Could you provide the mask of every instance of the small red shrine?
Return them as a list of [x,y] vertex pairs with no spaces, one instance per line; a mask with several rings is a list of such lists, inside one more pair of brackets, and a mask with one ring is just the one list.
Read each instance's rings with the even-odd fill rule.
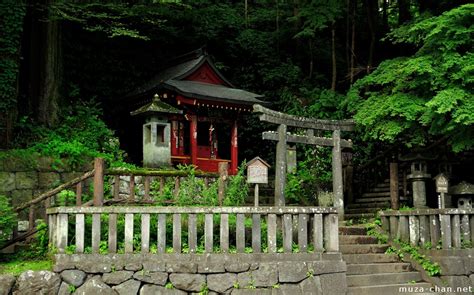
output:
[[[252,111],[253,104],[263,104],[259,99],[261,95],[238,89],[227,80],[217,69],[209,56],[200,50],[179,58],[175,63],[158,73],[152,80],[136,91],[134,95],[135,107],[140,107],[132,114],[156,112],[160,112],[161,118],[165,115],[171,131],[167,132],[165,126],[152,129],[160,134],[146,136],[144,128],[144,146],[150,138],[160,139],[159,146],[165,146],[169,136],[169,150],[161,148],[158,153],[170,153],[169,159],[172,164],[194,164],[201,170],[208,172],[218,172],[218,162],[229,162],[229,174],[236,174],[238,167],[238,130],[239,120],[243,113]],[[166,104],[173,108],[180,110],[181,112],[166,112],[162,104]],[[144,166],[154,166],[148,164],[144,161]],[[144,158],[148,152],[144,151]]]

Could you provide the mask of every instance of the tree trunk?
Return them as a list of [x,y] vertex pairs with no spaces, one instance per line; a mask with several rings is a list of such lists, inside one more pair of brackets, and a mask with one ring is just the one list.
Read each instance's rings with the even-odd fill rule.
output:
[[[49,20],[45,22],[40,20],[40,29],[43,37],[39,45],[39,49],[42,53],[42,58],[39,71],[39,75],[38,108],[37,118],[39,122],[50,126],[55,124],[58,118],[59,91],[59,87],[61,79],[62,60],[61,55],[61,39],[59,22],[54,20]],[[55,0],[45,0],[47,6],[55,2]]]
[[398,19],[398,24],[401,25],[411,20],[410,5],[410,0],[399,0],[398,3],[399,12]]
[[332,57],[332,75],[331,86],[331,90],[335,91],[336,85],[337,71],[336,58],[335,39],[335,24],[333,21],[331,31],[331,37]]
[[366,0],[365,3],[366,3],[367,17],[370,35],[370,41],[368,59],[367,68],[367,73],[368,75],[371,71],[373,64],[373,56],[375,47],[376,37],[375,27],[376,25],[376,15],[373,15],[378,11],[377,2],[373,0]]
[[355,18],[357,3],[355,0],[352,0],[352,17],[351,15],[352,27],[351,46],[351,54],[350,73],[350,84],[352,85],[354,80],[355,54]]

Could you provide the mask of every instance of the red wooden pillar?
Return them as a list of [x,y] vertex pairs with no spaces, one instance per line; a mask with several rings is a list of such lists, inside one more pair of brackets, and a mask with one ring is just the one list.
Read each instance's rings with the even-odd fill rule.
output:
[[172,121],[171,124],[171,155],[173,156],[178,155],[178,121]]
[[197,139],[197,116],[195,115],[190,115],[190,146],[191,160],[191,164],[196,165],[197,165],[197,154],[198,150]]
[[230,171],[232,175],[236,175],[238,168],[238,140],[237,125],[237,121],[234,121],[232,128],[231,135],[231,160]]
[[178,154],[182,156],[183,154],[184,156],[184,124],[183,122],[179,122],[178,125]]

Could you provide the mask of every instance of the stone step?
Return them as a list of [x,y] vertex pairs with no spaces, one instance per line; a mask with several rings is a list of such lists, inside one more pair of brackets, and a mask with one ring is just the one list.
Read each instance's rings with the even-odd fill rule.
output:
[[347,275],[347,283],[348,287],[355,286],[371,286],[389,284],[410,284],[410,282],[418,282],[421,280],[421,276],[419,272],[404,272],[400,273],[389,273],[373,274],[351,275]]
[[[385,187],[373,187],[369,189],[369,192],[383,192],[390,191],[390,187],[389,186],[387,187],[383,186]],[[400,192],[401,191],[403,191],[403,187],[401,184],[399,187]]]
[[365,264],[384,263],[388,263],[399,262],[399,258],[397,255],[393,254],[346,254],[342,255],[343,259],[348,265],[351,264]]
[[408,272],[412,270],[412,269],[409,263],[403,263],[381,263],[359,264],[347,264],[347,275],[358,275],[367,274],[388,273],[393,273]]
[[339,243],[340,245],[359,244],[375,244],[379,241],[374,237],[365,235],[339,235]]
[[383,209],[379,208],[349,208],[345,210],[345,214],[350,214],[367,213],[375,213]]
[[375,217],[376,213],[357,213],[355,214],[344,214],[345,220],[356,219],[370,219]]
[[346,207],[349,209],[362,208],[372,208],[385,209],[390,208],[390,202],[386,202],[385,201],[381,202],[365,203],[356,203],[350,204]]
[[385,244],[365,244],[361,245],[340,245],[340,252],[343,254],[360,254],[379,253],[385,253],[385,252],[389,246]]
[[390,191],[385,191],[381,192],[375,192],[363,193],[361,197],[362,198],[370,198],[381,197],[385,197],[390,196]]
[[390,197],[374,197],[370,198],[359,198],[354,201],[357,203],[363,203],[384,202],[390,202]]
[[381,295],[379,294],[388,295],[414,294],[439,294],[437,293],[430,293],[429,291],[432,286],[428,283],[422,283],[408,284],[395,284],[379,285],[371,286],[349,287],[346,295]]
[[339,234],[342,235],[366,235],[367,231],[365,226],[339,226]]

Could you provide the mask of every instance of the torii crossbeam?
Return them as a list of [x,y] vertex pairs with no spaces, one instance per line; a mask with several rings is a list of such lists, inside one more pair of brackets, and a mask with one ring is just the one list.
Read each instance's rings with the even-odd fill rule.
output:
[[[287,163],[286,155],[287,143],[298,143],[332,147],[332,164],[333,182],[334,204],[338,211],[340,219],[343,219],[344,213],[343,179],[342,172],[342,155],[341,148],[352,148],[352,141],[341,139],[341,131],[354,131],[355,124],[353,120],[324,120],[301,117],[286,114],[271,110],[260,105],[256,104],[253,108],[254,113],[258,113],[261,121],[277,124],[279,125],[277,132],[262,132],[263,139],[277,141],[276,161],[275,168],[275,206],[285,206],[286,169]],[[287,126],[305,129],[307,135],[297,135],[287,133]],[[314,136],[314,130],[328,130],[333,132],[332,138],[318,137]]]

